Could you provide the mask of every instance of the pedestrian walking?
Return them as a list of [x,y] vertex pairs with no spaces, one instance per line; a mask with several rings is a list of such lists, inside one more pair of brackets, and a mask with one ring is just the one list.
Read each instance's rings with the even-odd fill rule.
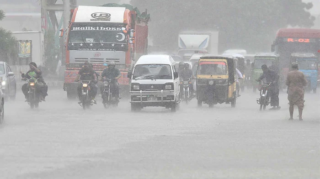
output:
[[299,119],[302,120],[302,115],[304,107],[304,101],[305,103],[304,96],[304,88],[307,84],[307,82],[305,78],[305,75],[301,72],[300,72],[297,64],[293,64],[295,65],[292,65],[292,71],[288,73],[287,78],[286,84],[288,87],[288,98],[290,106],[289,110],[290,114],[290,120],[293,120],[294,107],[295,105],[298,107],[299,111]]

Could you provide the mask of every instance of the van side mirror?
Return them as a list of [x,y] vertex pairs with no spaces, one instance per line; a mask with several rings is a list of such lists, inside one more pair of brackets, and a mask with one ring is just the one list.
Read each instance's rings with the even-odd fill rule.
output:
[[8,72],[8,76],[14,76],[14,72]]
[[179,77],[178,72],[174,72],[174,79],[177,79]]
[[132,72],[130,70],[127,74],[127,77],[130,79],[132,75]]

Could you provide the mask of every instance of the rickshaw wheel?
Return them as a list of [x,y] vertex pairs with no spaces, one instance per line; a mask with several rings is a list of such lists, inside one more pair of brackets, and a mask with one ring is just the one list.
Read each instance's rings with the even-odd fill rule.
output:
[[234,98],[231,102],[231,107],[235,108],[236,106],[236,102],[237,98],[234,93]]

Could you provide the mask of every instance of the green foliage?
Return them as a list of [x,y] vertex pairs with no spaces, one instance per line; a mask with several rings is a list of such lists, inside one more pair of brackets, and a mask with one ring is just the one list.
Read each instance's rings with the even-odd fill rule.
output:
[[5,16],[3,11],[1,9],[0,11],[0,20],[2,20]]
[[59,50],[55,45],[55,34],[53,30],[47,30],[45,34],[45,49],[44,56],[46,57],[45,64],[46,68],[48,68],[50,72],[54,72],[56,68],[58,62],[59,56]]
[[[0,58],[2,61],[6,61],[10,63],[14,63],[12,62],[17,59],[18,49],[17,41],[16,41],[15,37],[12,36],[11,32],[8,31],[2,28],[0,28]],[[3,11],[0,10],[0,20],[3,19],[4,15]]]
[[141,9],[147,8],[151,15],[153,20],[150,24],[150,33],[156,46],[162,47],[162,50],[177,49],[177,37],[179,32],[184,31],[203,31],[218,30],[220,35],[219,39],[220,51],[230,48],[243,48],[254,51],[269,50],[272,42],[278,29],[290,26],[309,27],[313,26],[314,17],[307,11],[312,7],[312,3],[305,3],[300,0],[234,0],[185,0],[181,1],[175,0],[131,0],[131,3]]

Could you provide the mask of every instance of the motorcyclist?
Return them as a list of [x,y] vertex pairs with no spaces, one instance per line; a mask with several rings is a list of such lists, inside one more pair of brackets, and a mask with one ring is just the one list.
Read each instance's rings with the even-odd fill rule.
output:
[[[45,97],[47,96],[48,87],[42,77],[42,73],[40,69],[37,66],[35,62],[30,62],[32,63],[29,63],[30,70],[25,74],[20,71],[22,79],[26,80],[33,79],[36,81],[36,91],[39,92],[40,92],[40,100],[45,101]],[[28,98],[29,84],[27,83],[22,86],[22,91],[24,94],[27,101],[28,101]]]
[[[101,79],[103,81],[107,79],[110,79],[111,81],[111,90],[114,96],[118,101],[119,99],[119,87],[118,80],[121,76],[121,75],[120,71],[116,68],[115,62],[111,61],[113,62],[111,62],[107,64],[107,68],[102,72]],[[101,89],[102,92],[104,87],[104,86],[102,84]]]
[[266,80],[267,84],[270,84],[269,88],[269,92],[268,94],[271,99],[271,104],[272,108],[270,109],[278,109],[280,108],[279,103],[279,85],[278,83],[279,79],[279,75],[275,72],[267,67],[268,66],[264,64],[261,68],[262,68],[263,72],[263,73],[257,81],[259,82],[264,79]]
[[[193,73],[191,69],[190,70],[190,65],[188,63],[184,63],[182,68],[179,70],[180,76],[179,74],[180,80],[181,81],[191,81],[193,77]],[[194,90],[193,89],[193,84],[191,83],[189,83],[190,94],[193,95]],[[184,89],[180,88],[181,92],[180,94],[182,94],[182,90]]]
[[[89,96],[93,103],[96,103],[95,98],[97,93],[97,89],[98,89],[96,85],[97,81],[97,77],[95,72],[91,67],[91,65],[87,62],[85,62],[82,68],[79,70],[78,75],[76,79],[76,81],[83,80],[90,81],[89,87],[90,86]],[[77,90],[78,92],[79,99],[81,99],[82,87],[82,83],[79,83]]]

